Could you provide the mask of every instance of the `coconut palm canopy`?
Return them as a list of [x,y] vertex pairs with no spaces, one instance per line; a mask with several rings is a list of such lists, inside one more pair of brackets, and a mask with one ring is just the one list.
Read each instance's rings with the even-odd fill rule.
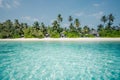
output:
[[[50,37],[55,38],[66,37],[71,38],[88,37],[120,37],[120,25],[115,26],[113,25],[115,18],[112,14],[110,14],[107,16],[105,15],[101,17],[101,20],[103,24],[98,24],[97,29],[91,28],[90,27],[86,25],[87,26],[81,26],[81,23],[79,19],[78,18],[74,19],[72,18],[74,17],[70,16],[68,17],[69,27],[62,27],[61,22],[62,24],[63,19],[64,19],[61,14],[58,14],[57,19],[56,17],[56,21],[55,19],[52,24],[48,26],[45,25],[44,22],[40,23],[37,21],[36,21],[32,24],[34,25],[28,26],[28,24],[23,22],[22,23],[17,19],[15,19],[13,23],[11,20],[7,20],[1,23],[0,24],[0,38],[19,38],[23,37],[28,38],[39,38]],[[107,20],[104,20],[105,19]]]

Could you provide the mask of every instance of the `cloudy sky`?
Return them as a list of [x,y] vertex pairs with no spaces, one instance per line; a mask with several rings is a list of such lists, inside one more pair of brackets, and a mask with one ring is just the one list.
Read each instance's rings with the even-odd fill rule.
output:
[[8,19],[12,19],[10,20],[14,21],[14,19],[19,19],[20,22],[26,22],[30,25],[33,24],[34,21],[44,22],[46,25],[50,25],[55,18],[56,20],[57,15],[60,13],[64,19],[62,25],[67,27],[68,25],[68,16],[73,16],[74,18],[78,18],[80,21],[82,26],[84,25],[88,25],[92,27],[95,27],[102,22],[100,22],[100,17],[103,15],[107,15],[111,13],[115,16],[115,25],[118,25],[120,22],[120,0],[0,0],[0,22],[2,22]]

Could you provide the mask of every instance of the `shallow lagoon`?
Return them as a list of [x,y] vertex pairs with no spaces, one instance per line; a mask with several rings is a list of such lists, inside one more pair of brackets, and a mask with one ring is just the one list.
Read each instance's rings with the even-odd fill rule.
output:
[[61,41],[55,42],[43,42],[35,41],[25,42],[15,41],[11,42],[4,41],[0,42],[0,80],[120,80],[120,42],[73,42],[59,42]]

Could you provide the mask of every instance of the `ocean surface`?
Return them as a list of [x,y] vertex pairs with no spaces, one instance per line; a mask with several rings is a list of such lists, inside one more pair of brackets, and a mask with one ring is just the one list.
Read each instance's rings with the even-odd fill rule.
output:
[[59,42],[61,41],[55,42],[47,42],[32,41],[24,42],[16,41],[10,42],[5,41],[1,41],[0,44],[0,80],[120,80],[120,42],[99,42],[101,41],[93,42]]

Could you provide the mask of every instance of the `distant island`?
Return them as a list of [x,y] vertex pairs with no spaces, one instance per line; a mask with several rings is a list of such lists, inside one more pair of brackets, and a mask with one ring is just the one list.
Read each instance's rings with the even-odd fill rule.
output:
[[62,21],[63,23],[63,19],[61,15],[62,14],[58,14],[57,19],[53,21],[53,23],[49,26],[47,26],[43,23],[44,22],[40,23],[37,21],[35,21],[33,25],[29,26],[28,25],[27,23],[21,23],[17,20],[19,19],[15,19],[15,20],[13,23],[11,20],[7,20],[4,22],[0,22],[0,37],[1,39],[6,38],[47,38],[45,37],[54,38],[62,38],[60,37],[67,38],[73,38],[90,37],[120,37],[120,25],[116,26],[113,26],[114,21],[115,17],[111,14],[110,14],[107,16],[105,15],[101,17],[101,20],[102,24],[99,24],[97,27],[97,29],[91,28],[90,27],[86,25],[87,26],[81,26],[81,24],[78,18],[74,19],[72,18],[74,17],[70,16],[68,17],[69,25],[70,26],[66,27],[61,26]]

